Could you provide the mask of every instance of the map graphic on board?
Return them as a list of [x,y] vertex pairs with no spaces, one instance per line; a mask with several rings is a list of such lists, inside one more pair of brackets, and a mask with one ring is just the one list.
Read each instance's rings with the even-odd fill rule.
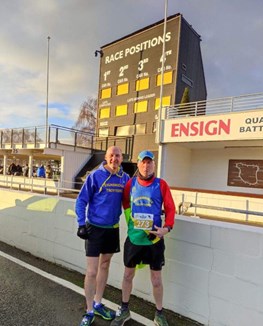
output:
[[228,186],[244,187],[257,188],[263,188],[263,160],[229,160],[228,179]]

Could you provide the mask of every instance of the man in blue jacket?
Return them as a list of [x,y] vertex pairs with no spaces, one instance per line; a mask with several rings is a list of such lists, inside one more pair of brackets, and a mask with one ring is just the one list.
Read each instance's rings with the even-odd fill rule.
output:
[[85,239],[85,245],[87,260],[87,267],[84,284],[86,300],[87,310],[83,317],[80,326],[88,326],[93,323],[95,315],[99,315],[106,320],[113,320],[116,315],[101,303],[105,287],[107,282],[110,263],[113,254],[120,251],[119,228],[119,220],[121,213],[121,206],[123,190],[129,178],[127,174],[123,172],[121,165],[123,159],[121,149],[115,146],[108,148],[105,156],[105,160],[98,169],[92,172],[87,178],[78,196],[76,203],[76,211],[79,228],[77,234],[80,238]]

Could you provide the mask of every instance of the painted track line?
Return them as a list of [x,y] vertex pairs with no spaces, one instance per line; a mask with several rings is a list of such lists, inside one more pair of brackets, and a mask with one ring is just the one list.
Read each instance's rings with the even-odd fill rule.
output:
[[[83,296],[84,296],[84,290],[80,287],[72,283],[61,278],[55,276],[31,265],[1,251],[0,252],[0,256],[1,256],[35,273],[52,281],[73,291]],[[131,311],[131,318],[136,321],[146,326],[152,326],[154,322],[136,313]],[[112,302],[105,299],[103,299],[103,302],[106,306],[115,311],[118,309],[118,305]]]

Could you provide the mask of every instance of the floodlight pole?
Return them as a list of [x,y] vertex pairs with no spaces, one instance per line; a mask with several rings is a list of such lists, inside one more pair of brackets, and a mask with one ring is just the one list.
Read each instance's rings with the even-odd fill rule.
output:
[[163,98],[163,94],[164,74],[164,69],[166,56],[165,45],[166,41],[165,40],[166,36],[167,22],[167,16],[168,0],[164,0],[164,16],[163,37],[162,58],[161,74],[160,95],[160,103],[158,113],[158,118],[156,132],[156,141],[159,145],[158,152],[158,159],[157,176],[161,178],[161,174],[162,154],[162,146],[161,142],[162,138],[162,131],[163,133],[162,126],[162,116]]
[[48,118],[49,100],[49,55],[50,39],[51,39],[49,35],[47,38],[48,47],[47,45],[47,49],[47,83],[46,102],[46,110],[45,127],[45,146],[47,149],[48,145],[48,128],[49,130],[48,122]]

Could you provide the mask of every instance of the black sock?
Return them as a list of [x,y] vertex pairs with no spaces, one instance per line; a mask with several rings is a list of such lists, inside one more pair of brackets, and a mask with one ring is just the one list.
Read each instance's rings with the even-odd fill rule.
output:
[[162,314],[163,310],[164,309],[159,310],[156,308],[156,309],[157,314]]
[[128,310],[129,302],[124,302],[122,301],[121,309],[122,308],[124,310]]

